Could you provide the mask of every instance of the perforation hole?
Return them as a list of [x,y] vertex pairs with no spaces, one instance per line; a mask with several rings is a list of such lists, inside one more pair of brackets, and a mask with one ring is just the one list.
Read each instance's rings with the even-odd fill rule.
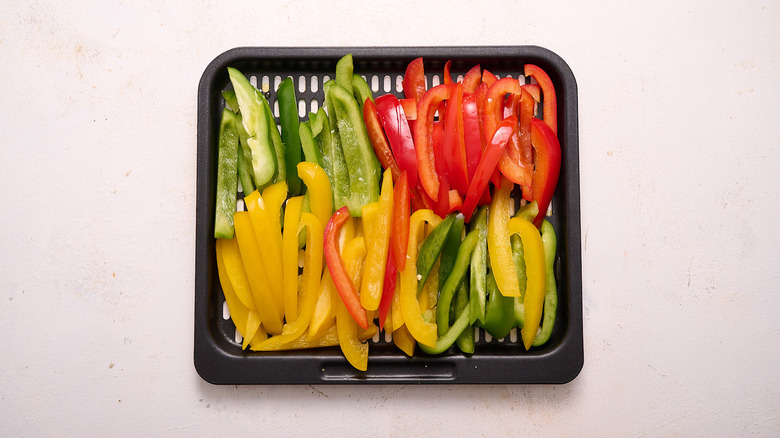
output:
[[371,77],[371,88],[374,93],[379,92],[379,77],[375,75]]
[[299,99],[298,102],[298,114],[301,118],[305,116],[306,114],[306,103],[304,99]]
[[243,338],[242,336],[236,328],[234,340],[238,344],[242,344],[243,342]]
[[256,88],[257,88],[257,78],[255,75],[251,75],[249,78],[249,81],[252,86]]
[[270,80],[269,76],[265,75],[264,77],[263,75],[261,82],[261,87],[263,88],[260,88],[262,92],[266,93],[270,91]]
[[491,342],[493,338],[488,332],[484,332],[485,340],[487,342]]
[[397,75],[396,78],[396,85],[395,87],[397,92],[402,92],[403,90],[403,76],[399,75]]
[[385,92],[390,92],[391,90],[391,78],[389,75],[385,75],[387,76],[384,76],[383,87]]
[[279,103],[278,100],[274,100],[273,111],[274,118],[275,117],[280,117]]
[[282,78],[278,75],[274,77],[274,84],[273,88],[274,90],[278,90],[280,83],[281,85]]
[[434,75],[431,80],[432,86],[431,84],[431,88],[432,88],[441,84],[440,80],[441,80],[439,76],[438,75]]
[[464,75],[461,74],[460,76],[459,74],[455,80],[457,82],[461,82],[463,80],[464,76]]
[[319,87],[318,79],[316,76],[312,76],[310,80],[310,90],[314,93],[316,93],[318,91]]
[[298,90],[301,94],[302,93],[306,91],[306,77],[304,76],[299,76],[298,81]]
[[517,328],[514,328],[510,331],[509,336],[509,341],[513,343],[517,342],[518,336]]
[[310,112],[316,113],[317,112],[319,108],[319,104],[318,100],[314,99],[310,101]]
[[384,338],[386,343],[391,343],[392,341],[392,334],[387,332],[384,332]]
[[229,320],[230,318],[230,313],[228,305],[226,301],[223,301],[223,303],[222,316],[223,320]]

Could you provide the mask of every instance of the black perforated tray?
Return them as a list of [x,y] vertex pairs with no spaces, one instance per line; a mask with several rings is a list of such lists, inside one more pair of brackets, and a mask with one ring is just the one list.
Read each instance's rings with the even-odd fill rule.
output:
[[[272,48],[250,47],[232,49],[220,55],[209,64],[202,76],[198,90],[196,240],[194,364],[202,379],[215,384],[429,384],[452,383],[480,384],[511,383],[567,383],[578,375],[583,365],[579,184],[577,88],[574,76],[567,64],[555,53],[536,46],[506,46],[502,47],[318,48]],[[562,166],[559,183],[553,199],[553,215],[549,218],[558,236],[556,268],[559,302],[554,332],[546,345],[525,352],[517,332],[502,340],[487,340],[483,331],[479,330],[475,353],[468,357],[454,347],[440,356],[428,356],[417,349],[411,359],[381,336],[378,342],[371,341],[367,372],[357,371],[347,363],[338,347],[299,351],[265,353],[240,350],[232,321],[223,317],[224,299],[217,274],[213,233],[217,154],[217,139],[221,113],[224,106],[221,91],[231,88],[226,68],[231,66],[254,78],[259,89],[267,82],[270,90],[275,90],[278,81],[289,76],[294,77],[300,113],[306,114],[320,104],[324,77],[334,78],[336,61],[348,52],[353,54],[355,72],[366,77],[376,96],[390,92],[402,97],[400,82],[408,63],[416,57],[423,56],[429,88],[440,81],[445,61],[452,60],[452,71],[455,79],[477,63],[500,77],[522,75],[524,63],[534,63],[547,71],[555,86],[558,99],[559,134],[562,150]],[[275,92],[267,96],[274,107]]]

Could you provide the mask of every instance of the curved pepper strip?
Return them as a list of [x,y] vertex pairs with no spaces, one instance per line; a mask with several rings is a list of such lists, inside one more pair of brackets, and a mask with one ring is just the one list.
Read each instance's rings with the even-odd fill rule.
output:
[[365,266],[360,287],[360,298],[362,306],[367,310],[377,310],[382,297],[382,292],[389,249],[391,228],[391,221],[393,214],[393,182],[391,170],[389,169],[384,172],[382,187],[378,203],[378,213],[369,247],[367,251]]
[[270,288],[278,309],[281,310],[284,304],[283,298],[284,294],[283,289],[283,283],[277,279],[282,279],[283,273],[282,260],[279,252],[275,251],[275,239],[272,224],[272,216],[274,212],[270,211],[272,206],[268,205],[257,190],[243,198],[249,214],[261,257],[263,265],[271,281],[268,286]]
[[335,310],[334,302],[339,298],[335,296],[336,292],[334,284],[329,271],[325,268],[321,279],[320,288],[308,332],[309,339],[316,340],[323,336],[329,328],[335,324]]
[[557,126],[557,101],[555,88],[549,76],[544,70],[537,66],[532,64],[526,64],[524,67],[524,75],[529,76],[536,80],[537,84],[541,87],[543,99],[543,117],[545,122],[551,129],[556,136],[558,131]]
[[392,336],[393,343],[407,355],[407,356],[412,357],[414,353],[416,342],[414,338],[410,333],[406,326],[402,326],[393,332],[393,338]]
[[[504,101],[505,94],[522,95],[523,90],[518,80],[508,77],[497,81],[488,89],[485,104],[485,113],[483,122],[486,140],[490,141],[499,125],[503,115]],[[501,158],[498,163],[499,168],[502,174],[515,183],[525,187],[530,187],[532,173],[531,172],[530,163],[524,164],[518,160],[512,158],[508,151],[504,151]],[[512,149],[516,147],[519,151],[519,133],[517,136],[517,146],[514,146],[515,141],[510,142],[513,144]]]
[[301,216],[297,231],[300,232],[304,227],[308,227],[306,247],[304,254],[304,265],[300,288],[302,295],[301,304],[302,308],[300,313],[294,320],[283,327],[282,334],[273,337],[252,348],[258,351],[267,351],[279,349],[292,342],[304,334],[310,323],[317,300],[322,269],[322,226],[319,220],[313,214],[304,212]]
[[440,103],[451,97],[452,85],[441,84],[427,91],[418,104],[418,118],[414,133],[414,139],[420,182],[426,193],[436,202],[439,198],[439,177],[437,173],[432,141],[433,119]]
[[[418,278],[418,294],[421,292],[434,266],[442,252],[443,247],[451,228],[455,221],[457,215],[449,215],[435,227],[431,233],[426,237],[419,249],[416,262]],[[410,242],[409,247],[412,247]],[[438,289],[438,282],[436,286]]]
[[398,270],[404,269],[407,250],[409,229],[410,205],[410,194],[407,176],[408,175],[404,170],[396,183],[393,190],[393,205],[392,228],[390,238],[390,244],[391,252]]
[[[229,245],[237,245],[235,239],[216,239],[216,255],[218,270],[218,274],[220,282],[230,314],[236,328],[243,338],[243,342],[242,349],[246,349],[250,341],[254,336],[260,326],[261,321],[255,310],[247,308],[239,299],[233,286],[233,281],[228,273],[224,259],[224,248]],[[246,274],[243,273],[244,279],[239,281],[246,282]]]
[[329,180],[322,167],[314,163],[308,162],[300,162],[297,167],[297,171],[299,176],[307,188],[307,193],[310,193],[310,207],[311,211],[321,223],[321,227],[325,227],[333,212],[332,201],[332,192]]
[[[345,302],[341,300],[337,300],[337,320],[336,324],[339,342],[342,351],[345,357],[352,366],[359,370],[363,371],[367,371],[368,348],[368,344],[360,341],[358,337],[358,327],[354,318],[350,311],[345,306]],[[343,256],[344,265],[346,266],[345,271],[349,271],[347,280],[351,282],[356,281],[359,274],[359,268],[365,255],[365,240],[361,237],[357,237],[346,243]]]
[[221,255],[225,273],[230,282],[234,295],[238,298],[239,302],[251,311],[256,311],[257,307],[241,257],[237,241],[233,238],[230,239],[221,239],[217,241],[221,244],[218,252],[222,254]]
[[540,227],[551,201],[557,185],[561,164],[561,149],[559,141],[550,127],[544,121],[534,118],[531,124],[531,140],[536,152],[536,167],[533,174],[532,191],[533,199],[538,203],[539,213],[534,220],[535,226]]
[[[406,171],[410,187],[415,187],[417,183],[417,161],[413,136],[403,107],[398,99],[392,93],[378,97],[376,100],[376,112],[387,137],[387,140],[397,163],[397,167],[402,171]],[[392,177],[396,180],[401,176],[394,173]]]
[[276,250],[277,255],[282,253],[282,242],[281,209],[288,196],[288,191],[286,181],[282,181],[268,186],[261,192],[267,208],[266,210],[269,216],[269,230],[271,234],[271,240]]
[[507,231],[507,225],[513,213],[510,201],[510,197],[513,185],[510,181],[504,179],[499,190],[495,192],[492,200],[488,222],[488,248],[491,268],[494,274],[499,291],[505,296],[519,296],[520,292],[512,256],[510,241]]
[[464,76],[462,81],[464,93],[474,93],[481,81],[481,67],[478,63],[468,71]]
[[553,267],[556,254],[557,240],[553,226],[548,221],[544,220],[541,229],[541,236],[544,249],[545,259],[545,295],[543,313],[544,311],[541,330],[536,336],[533,341],[533,346],[541,346],[549,340],[554,326],[556,315],[558,299],[556,281]]
[[467,307],[458,315],[453,325],[449,327],[445,334],[437,339],[436,340],[434,345],[429,346],[420,342],[420,347],[423,352],[433,355],[440,354],[449,349],[468,326],[469,314]]
[[[459,349],[466,354],[473,354],[475,350],[475,330],[471,327],[466,327],[457,338],[456,343]],[[462,282],[455,296],[454,308],[455,314],[459,315],[463,312],[469,313],[469,291],[466,283]]]
[[452,188],[456,189],[459,193],[465,196],[468,189],[469,179],[467,168],[467,162],[464,131],[463,90],[462,83],[457,83],[448,104],[450,108],[446,115],[444,127],[444,162],[448,179]]
[[369,325],[365,309],[362,308],[358,294],[354,283],[350,280],[338,249],[338,241],[340,229],[350,218],[346,205],[335,212],[327,224],[325,231],[325,236],[324,249],[326,262],[341,300],[350,314],[361,328],[368,329]]
[[283,311],[277,303],[269,286],[271,281],[262,262],[260,251],[253,229],[249,213],[245,211],[237,211],[234,215],[236,237],[245,269],[255,301],[258,313],[267,332],[273,334],[279,334],[282,330],[282,319]]
[[470,265],[470,277],[469,300],[470,313],[469,324],[473,324],[478,321],[484,322],[486,307],[487,281],[487,255],[488,257],[487,238],[488,206],[483,206],[478,211],[472,224],[472,231],[476,231],[480,234],[471,258]]
[[290,342],[278,345],[266,345],[260,350],[257,345],[249,349],[256,351],[283,351],[309,349],[327,347],[331,347],[339,345],[337,330],[335,325],[331,325],[326,329],[322,335],[316,338],[312,337],[309,333],[305,333]]
[[516,233],[520,234],[524,250],[524,259],[526,267],[527,279],[526,291],[523,303],[525,310],[524,323],[521,334],[526,351],[530,348],[536,335],[541,322],[542,312],[545,296],[545,254],[541,236],[538,229],[530,222],[521,218],[514,217],[507,222],[506,237]]
[[[376,104],[370,99],[366,99],[363,108],[363,117],[369,137],[375,153],[383,168],[392,170],[394,180],[400,177],[401,170],[392,150],[389,141],[382,126]],[[386,96],[380,96],[379,100]],[[396,96],[386,95],[394,98]]]
[[[457,256],[452,270],[439,294],[436,310],[436,318],[439,336],[443,336],[449,328],[450,312],[450,306],[457,290],[464,280],[470,264],[470,259],[479,239],[479,230],[472,230],[463,241],[457,251]],[[468,314],[468,308],[466,313]]]
[[496,279],[494,274],[491,270],[487,276],[487,301],[484,322],[478,325],[484,329],[488,334],[497,339],[504,339],[515,325],[515,303],[517,303],[517,297],[507,297],[501,294],[496,283]]
[[424,321],[420,311],[420,306],[417,297],[417,265],[416,267],[418,237],[425,223],[436,225],[441,221],[431,210],[424,209],[414,212],[410,219],[410,230],[406,264],[405,268],[401,273],[400,305],[404,322],[410,333],[420,344],[435,347],[437,332],[436,324]]
[[298,243],[299,239],[297,230],[302,212],[303,200],[303,196],[298,196],[289,199],[285,208],[283,236],[282,266],[283,272],[281,277],[283,282],[284,312],[287,321],[294,321],[298,316]]

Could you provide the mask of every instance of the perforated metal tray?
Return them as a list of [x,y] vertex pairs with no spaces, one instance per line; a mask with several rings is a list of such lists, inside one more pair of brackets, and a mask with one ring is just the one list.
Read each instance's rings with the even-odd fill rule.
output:
[[[577,96],[576,81],[568,65],[555,53],[536,46],[505,46],[501,47],[317,48],[278,48],[246,47],[229,50],[213,60],[202,75],[198,90],[196,242],[194,365],[201,377],[212,384],[431,384],[567,383],[578,375],[583,365],[582,317]],[[559,183],[553,199],[553,214],[549,219],[558,234],[558,245],[555,269],[559,296],[558,312],[553,334],[546,345],[525,352],[517,331],[502,340],[491,339],[480,328],[474,355],[466,356],[454,347],[442,355],[428,356],[418,349],[411,359],[381,335],[371,341],[367,372],[357,371],[348,364],[337,347],[312,350],[267,353],[241,350],[233,323],[224,311],[224,299],[217,274],[213,233],[218,133],[221,113],[224,106],[221,92],[231,88],[226,68],[231,65],[249,76],[258,87],[275,90],[278,82],[289,76],[294,78],[301,117],[320,106],[324,81],[335,76],[335,63],[348,52],[353,54],[355,72],[365,76],[376,97],[387,92],[402,96],[401,81],[407,64],[416,57],[423,56],[429,86],[439,83],[445,62],[451,59],[453,76],[461,75],[477,63],[499,76],[522,77],[523,65],[529,63],[540,65],[550,76],[557,90],[562,163]],[[278,109],[273,91],[267,95],[277,117]]]

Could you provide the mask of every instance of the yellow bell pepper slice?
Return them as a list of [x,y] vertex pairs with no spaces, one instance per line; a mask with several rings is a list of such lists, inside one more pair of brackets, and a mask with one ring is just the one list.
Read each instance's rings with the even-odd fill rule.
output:
[[[339,344],[337,331],[335,325],[329,328],[323,335],[315,339],[305,333],[293,340],[284,344],[276,346],[276,347],[269,345],[264,346],[262,351],[279,351],[296,350],[317,348],[324,347],[332,347]],[[261,351],[253,346],[250,350],[257,351]]]
[[291,323],[285,324],[281,335],[274,336],[252,349],[259,351],[266,351],[279,349],[303,335],[310,323],[314,310],[320,285],[320,278],[322,270],[323,256],[323,229],[318,219],[312,213],[303,212],[300,219],[300,225],[297,229],[296,235],[305,227],[307,227],[307,239],[305,251],[305,258],[301,286],[302,297],[301,302],[302,307],[299,316]]
[[526,350],[530,348],[536,335],[541,321],[546,282],[545,271],[545,254],[542,240],[539,231],[530,221],[520,218],[513,218],[508,221],[506,239],[515,233],[519,234],[523,245],[524,259],[526,267],[527,280],[524,301],[524,312],[525,318],[521,333],[524,346]]
[[[243,198],[251,220],[263,264],[270,280],[268,287],[270,288],[278,309],[281,313],[283,309],[283,295],[282,282],[278,280],[282,278],[282,261],[279,253],[273,246],[274,238],[271,231],[271,220],[272,212],[259,192],[256,190]],[[279,317],[283,316],[282,312]]]
[[283,293],[284,313],[285,317],[288,322],[295,321],[298,315],[298,231],[298,227],[302,212],[303,196],[298,196],[289,199],[285,208],[282,248],[282,262],[283,272],[281,277],[283,284]]
[[298,175],[306,186],[310,197],[310,206],[311,212],[320,220],[323,230],[333,213],[332,202],[332,191],[330,182],[324,170],[315,163],[307,162],[300,162],[297,166]]
[[334,299],[339,299],[329,270],[325,267],[314,311],[309,328],[308,333],[310,339],[317,339],[325,334],[328,329],[335,325]]
[[[358,337],[358,331],[359,327],[352,317],[341,299],[336,300],[337,310],[337,320],[336,324],[339,342],[342,351],[345,357],[352,366],[359,370],[363,371],[367,371],[368,344],[360,341]],[[359,271],[362,266],[366,251],[365,242],[364,238],[360,237],[356,237],[346,244],[342,252],[342,256],[347,272],[353,283],[358,284]]]
[[241,303],[234,289],[224,261],[224,248],[227,243],[231,242],[235,243],[235,239],[216,239],[216,256],[219,280],[227,303],[231,318],[236,328],[243,338],[243,342],[242,349],[246,349],[250,341],[255,335],[261,323],[260,319],[256,312],[249,309]]
[[433,225],[438,224],[442,220],[430,209],[421,209],[416,211],[411,215],[410,222],[409,242],[407,252],[407,258],[404,269],[401,273],[400,302],[404,323],[413,337],[421,344],[434,347],[437,339],[437,328],[435,323],[425,321],[420,312],[420,304],[417,297],[417,286],[418,282],[416,261],[420,236],[422,228],[426,222]]
[[513,183],[504,177],[502,177],[500,189],[494,192],[488,215],[488,250],[491,268],[501,295],[514,297],[521,295],[517,280],[517,276],[512,256],[511,242],[507,233],[507,225],[509,220],[513,215],[510,199]]
[[276,254],[282,254],[282,239],[281,216],[281,208],[287,198],[288,192],[288,188],[285,181],[281,181],[265,188],[262,193],[269,216],[269,230],[271,234],[273,244],[276,249]]
[[234,215],[235,235],[240,251],[242,260],[255,301],[258,313],[267,332],[273,334],[281,334],[282,326],[282,317],[269,285],[270,281],[261,257],[260,252],[249,214],[245,211],[237,211]]
[[397,330],[404,325],[403,313],[401,309],[400,292],[400,286],[401,282],[400,278],[401,274],[399,271],[396,282],[396,291],[394,294],[392,299],[390,316],[387,318],[392,320],[392,324],[393,330]]
[[362,306],[368,310],[377,310],[382,296],[387,257],[389,250],[390,232],[393,210],[393,184],[391,170],[387,169],[384,173],[380,196],[377,202],[377,216],[372,224],[371,237],[367,252],[364,271],[360,289],[360,297]]
[[251,311],[256,311],[257,308],[249,281],[247,277],[241,257],[240,251],[236,239],[220,239],[217,241],[218,249],[218,253],[221,253],[222,261],[225,268],[225,272],[235,294],[241,303]]
[[413,356],[416,344],[414,337],[410,334],[407,327],[403,326],[393,332],[393,343],[406,354],[411,357]]

